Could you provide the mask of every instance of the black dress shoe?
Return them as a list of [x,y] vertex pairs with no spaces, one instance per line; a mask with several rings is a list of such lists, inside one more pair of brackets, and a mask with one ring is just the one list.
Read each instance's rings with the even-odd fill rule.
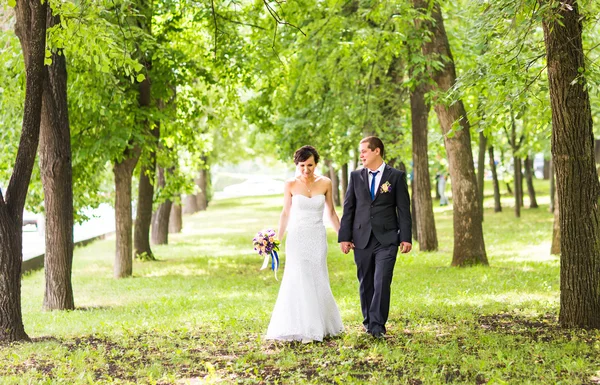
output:
[[379,339],[383,339],[385,338],[385,334],[381,332],[374,332],[376,333],[372,333],[370,334],[374,337],[372,338]]
[[383,328],[378,327],[374,327],[373,329],[368,332],[375,338],[384,338],[385,334],[385,332]]

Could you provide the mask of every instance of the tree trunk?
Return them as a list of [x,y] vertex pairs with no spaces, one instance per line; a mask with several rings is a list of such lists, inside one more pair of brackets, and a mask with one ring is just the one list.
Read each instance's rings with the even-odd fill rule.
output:
[[16,160],[6,193],[5,199],[0,192],[0,344],[29,339],[24,329],[21,307],[22,222],[23,210],[34,164],[39,140],[43,90],[46,25],[46,14],[47,2],[17,0],[15,8],[16,20],[15,31],[20,40],[24,57],[26,72],[26,91],[20,140]]
[[420,242],[419,238],[418,229],[417,203],[415,197],[415,186],[412,180],[410,186],[411,211],[411,215],[412,221],[411,231],[413,238],[416,242]]
[[[411,189],[410,193],[411,205],[410,203],[411,209],[411,213],[412,221],[411,232],[413,237],[415,241],[419,242],[418,235],[418,230],[417,226],[418,218],[415,211],[415,205],[416,207],[415,198],[415,186],[413,182],[414,181],[410,181],[410,189]],[[393,167],[404,172],[408,175],[405,163],[398,158],[391,159],[390,163],[386,163],[392,167]],[[397,167],[394,163],[398,162]]]
[[404,172],[405,173],[407,173],[407,171],[405,163],[402,161],[398,161],[398,165],[395,168]]
[[168,233],[180,233],[182,229],[182,205],[173,203],[171,210],[169,220]]
[[197,203],[197,200],[196,195],[186,195],[183,200],[183,214],[193,214],[199,211]]
[[419,249],[422,251],[434,251],[438,249],[438,242],[433,210],[433,205],[431,195],[431,184],[429,171],[428,150],[428,117],[430,109],[430,105],[425,101],[426,86],[421,80],[417,85],[410,95],[412,130],[413,164],[413,180],[410,182],[413,187],[413,219],[416,219],[416,238],[419,243]]
[[550,178],[550,160],[545,158],[544,157],[543,170],[543,179],[545,180],[549,180]]
[[154,192],[153,179],[154,177],[155,159],[154,155],[151,155],[154,161],[150,160],[154,167],[150,165],[142,165],[140,173],[138,189],[138,198],[135,222],[134,231],[134,254],[135,258],[149,259],[152,260],[154,259],[150,244],[150,228],[152,219],[152,215]]
[[[160,204],[154,216],[152,228],[152,243],[157,245],[168,244],[168,235],[169,221],[172,204],[172,200],[167,200]],[[159,166],[158,171],[157,185],[159,189],[164,188],[166,184],[164,168]]]
[[490,146],[488,150],[489,154],[490,170],[491,168],[492,175],[494,194],[494,212],[501,212],[502,210],[500,195],[499,183],[498,178],[496,166],[494,156],[494,151],[493,146]]
[[525,173],[527,186],[528,190],[528,194],[530,199],[530,208],[537,208],[539,207],[537,202],[536,197],[535,189],[533,183],[533,161],[528,155],[525,161]]
[[125,150],[123,161],[116,161],[114,165],[113,170],[115,177],[115,210],[116,232],[116,252],[114,270],[114,278],[120,278],[132,276],[132,251],[133,247],[132,240],[132,174],[140,154],[140,150],[136,148]]
[[0,206],[0,343],[4,344],[10,342],[24,340],[30,340],[24,329],[21,308],[21,273],[22,251],[22,209],[20,215],[14,215],[14,209],[3,202]]
[[554,167],[554,163],[551,158],[550,163],[550,212],[553,213],[555,212],[556,195],[555,174]]
[[200,190],[198,194],[196,194],[196,199],[197,211],[205,211],[208,206],[208,188],[209,170],[203,167],[199,172],[198,177],[195,181]]
[[332,161],[328,159],[325,161],[328,167],[329,171],[329,177],[332,183],[332,194],[333,204],[336,206],[341,206],[340,194],[339,191],[340,191],[339,186],[340,184],[337,171],[334,167]]
[[[478,191],[471,146],[470,126],[463,103],[459,100],[450,105],[439,103],[434,107],[437,114],[444,137],[445,146],[448,157],[452,182],[453,205],[454,245],[452,266],[465,266],[479,264],[488,264],[485,248],[482,225],[482,210],[478,197]],[[425,55],[429,56],[440,55],[448,58],[443,68],[438,70],[433,70],[432,76],[440,92],[446,92],[454,86],[456,79],[455,67],[445,29],[439,4],[435,3],[431,15],[434,22],[427,22],[428,27],[432,33],[430,41],[424,42],[423,49]],[[412,0],[415,7],[421,11],[427,9],[428,2],[424,0]],[[455,129],[453,125],[459,122],[459,127]]]
[[585,82],[585,77],[581,77],[581,71],[585,72],[585,61],[582,43],[582,21],[578,9],[578,1],[567,0],[555,10],[552,19],[542,21],[547,57],[547,67],[552,114],[552,153],[555,166],[561,239],[561,267],[560,271],[561,285],[559,324],[565,327],[600,328],[600,209],[599,205],[600,185],[595,167],[592,120],[589,96]]
[[[561,238],[559,213],[558,204],[554,204],[554,211],[553,230],[551,248],[551,255],[560,255],[560,246]],[[556,203],[559,200],[554,199]]]
[[520,218],[520,210],[522,206],[522,199],[523,191],[522,187],[521,164],[521,160],[517,154],[521,143],[517,139],[517,132],[516,121],[512,105],[510,108],[510,125],[511,129],[510,134],[507,133],[509,143],[511,147],[513,158],[513,169],[514,191],[514,203],[515,217]]
[[478,186],[478,190],[481,207],[483,208],[484,190],[484,180],[485,180],[484,176],[485,170],[485,158],[487,146],[487,139],[483,132],[479,132],[479,142],[478,165],[477,180]]
[[169,221],[172,204],[172,200],[168,200],[159,205],[155,214],[152,229],[152,244],[159,245],[168,244],[169,225]]
[[[138,199],[134,231],[134,257],[146,260],[155,260],[150,244],[150,228],[152,220],[152,216],[154,196],[154,178],[156,167],[156,152],[160,135],[160,128],[158,123],[151,131],[152,138],[152,147],[147,154],[148,158],[141,164],[138,192]],[[148,99],[148,104],[150,97],[150,85],[144,86],[147,79],[140,84],[140,100]],[[142,96],[141,94],[149,94]]]
[[341,187],[341,201],[345,198],[347,191],[349,181],[348,180],[348,176],[349,168],[348,163],[344,163],[341,167],[341,177],[340,181]]
[[515,156],[513,159],[513,165],[514,171],[513,169],[514,185],[515,191],[514,196],[515,208],[514,206],[515,212],[515,216],[520,219],[521,197],[522,192],[521,187],[521,159]]
[[523,159],[519,158],[519,171],[520,177],[519,181],[520,201],[520,207],[523,208],[524,206],[524,186],[523,182],[524,178],[523,167]]
[[[140,128],[140,133],[149,141],[149,146],[142,150],[140,156],[142,160],[140,170],[138,193],[138,204],[136,212],[133,241],[134,257],[146,260],[154,260],[149,240],[153,206],[154,190],[154,175],[156,167],[156,154],[160,132],[159,125],[152,127],[153,123],[149,108],[153,105],[152,94],[152,84],[159,79],[149,79],[148,74],[152,68],[153,52],[151,47],[142,48],[142,36],[135,41],[140,57],[140,63],[144,65],[146,78],[138,84],[138,103],[140,110],[146,116],[140,121],[136,122]],[[135,10],[142,16],[135,19],[137,26],[149,36],[152,36],[153,1],[141,1],[132,3]],[[155,106],[160,107],[158,102]]]
[[[48,66],[44,80],[44,88],[40,132],[39,155],[40,170],[44,193],[45,214],[45,252],[44,259],[45,281],[45,290],[43,306],[44,310],[74,310],[74,300],[71,279],[73,255],[73,192],[70,132],[67,97],[67,72],[64,52],[54,52],[52,56],[52,63]],[[60,16],[52,16],[52,10],[47,7],[47,26],[51,27],[60,23]]]

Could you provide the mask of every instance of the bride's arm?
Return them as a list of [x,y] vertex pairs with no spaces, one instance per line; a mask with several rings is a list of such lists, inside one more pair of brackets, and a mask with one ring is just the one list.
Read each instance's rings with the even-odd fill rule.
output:
[[284,186],[284,195],[283,208],[279,220],[277,236],[279,240],[282,240],[285,232],[287,228],[292,201],[291,186],[293,182],[291,181],[287,181]]
[[326,200],[325,201],[329,218],[330,221],[336,233],[339,233],[340,225],[340,221],[334,206],[332,195],[332,184],[331,180],[327,180],[327,189],[325,195]]

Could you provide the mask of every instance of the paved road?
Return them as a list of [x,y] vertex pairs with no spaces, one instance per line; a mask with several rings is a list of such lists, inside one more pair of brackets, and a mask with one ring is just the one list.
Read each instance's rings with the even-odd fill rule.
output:
[[[83,224],[74,226],[74,242],[78,242],[100,236],[109,233],[114,232],[115,228],[114,210],[109,205],[103,205],[97,209],[89,211],[88,215],[92,218]],[[45,254],[45,239],[42,225],[38,230],[32,226],[27,226],[23,232],[23,261]]]

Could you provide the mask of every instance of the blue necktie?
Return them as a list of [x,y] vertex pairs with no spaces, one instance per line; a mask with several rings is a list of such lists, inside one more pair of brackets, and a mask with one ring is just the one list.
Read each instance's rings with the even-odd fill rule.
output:
[[380,171],[372,172],[370,170],[371,176],[372,174],[372,179],[370,188],[370,192],[372,200],[374,200],[375,196],[375,189],[376,177],[379,172]]

